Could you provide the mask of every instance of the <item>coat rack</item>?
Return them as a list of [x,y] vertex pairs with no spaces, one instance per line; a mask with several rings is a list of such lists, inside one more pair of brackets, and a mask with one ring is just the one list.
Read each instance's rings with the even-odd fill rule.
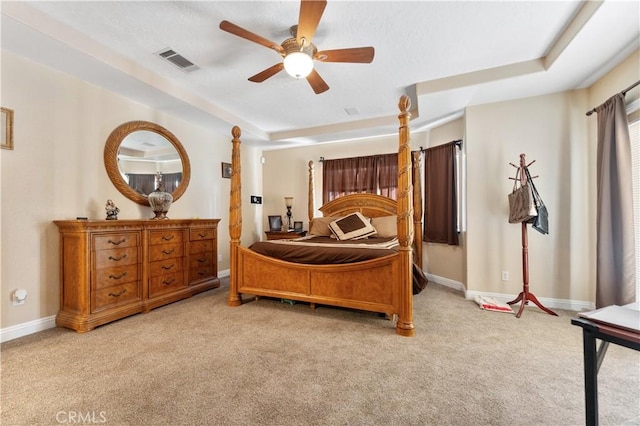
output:
[[[517,297],[517,298],[507,303],[511,305],[521,301],[520,307],[516,315],[516,318],[520,318],[524,310],[525,304],[526,306],[530,300],[532,302],[545,312],[551,315],[557,316],[557,314],[544,306],[540,303],[533,293],[529,292],[528,248],[528,237],[527,222],[525,221],[521,223],[522,229],[522,257],[523,289]],[[519,167],[512,163],[509,164],[520,170],[519,177],[509,179],[519,179],[522,185],[526,184],[527,180],[525,170],[536,161],[535,160],[526,165],[525,154],[520,154]],[[532,179],[538,177],[533,175]]]

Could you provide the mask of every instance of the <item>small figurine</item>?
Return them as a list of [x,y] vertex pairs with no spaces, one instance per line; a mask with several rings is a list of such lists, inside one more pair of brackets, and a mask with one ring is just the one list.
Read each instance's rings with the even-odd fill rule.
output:
[[111,199],[108,199],[105,207],[106,213],[107,215],[106,220],[117,220],[118,218],[117,216],[119,212],[119,209],[114,203]]

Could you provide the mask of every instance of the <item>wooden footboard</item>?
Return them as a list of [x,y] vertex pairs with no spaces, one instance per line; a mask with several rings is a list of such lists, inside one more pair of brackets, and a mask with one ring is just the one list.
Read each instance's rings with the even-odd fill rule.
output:
[[400,265],[399,255],[392,255],[372,260],[350,264],[338,265],[306,265],[287,262],[261,255],[243,247],[239,247],[238,253],[239,265],[237,281],[239,293],[282,298],[313,303],[329,305],[383,313],[390,315],[401,313],[398,301]]

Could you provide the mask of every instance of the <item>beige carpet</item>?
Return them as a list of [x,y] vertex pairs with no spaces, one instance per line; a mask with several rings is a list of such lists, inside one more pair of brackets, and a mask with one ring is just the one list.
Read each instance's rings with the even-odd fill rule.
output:
[[[305,304],[290,305],[266,298],[235,308],[226,307],[226,278],[222,287],[147,313],[133,316],[81,335],[67,329],[53,329],[4,343],[1,350],[1,425],[107,424],[114,425],[576,425],[584,424],[581,328],[569,324],[574,312],[559,312],[559,318],[548,315],[530,306],[519,320],[514,315],[480,310],[474,302],[464,300],[460,293],[432,284],[414,299],[416,338],[397,337],[390,322],[374,314],[324,307],[313,311]],[[602,425],[640,425],[640,353],[611,344],[599,374],[600,419]]]

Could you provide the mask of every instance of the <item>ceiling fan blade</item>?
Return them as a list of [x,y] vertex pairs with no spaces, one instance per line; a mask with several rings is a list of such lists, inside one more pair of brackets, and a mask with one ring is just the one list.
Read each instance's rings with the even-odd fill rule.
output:
[[324,62],[337,62],[360,63],[371,63],[374,57],[375,51],[373,47],[361,47],[357,48],[350,48],[344,49],[328,50],[317,52],[314,58],[317,60]]
[[280,62],[272,66],[249,78],[248,80],[254,82],[258,83],[262,82],[276,74],[284,69],[284,66],[282,62]]
[[298,44],[302,46],[302,39],[304,38],[307,45],[311,43],[327,3],[325,0],[301,0],[297,32],[296,37]]
[[327,84],[320,76],[314,68],[306,78],[309,83],[316,94],[322,93],[328,90],[329,86]]
[[234,24],[228,21],[222,21],[219,26],[221,30],[225,31],[237,36],[261,45],[274,50],[281,54],[285,52],[279,44],[269,40],[249,31]]

